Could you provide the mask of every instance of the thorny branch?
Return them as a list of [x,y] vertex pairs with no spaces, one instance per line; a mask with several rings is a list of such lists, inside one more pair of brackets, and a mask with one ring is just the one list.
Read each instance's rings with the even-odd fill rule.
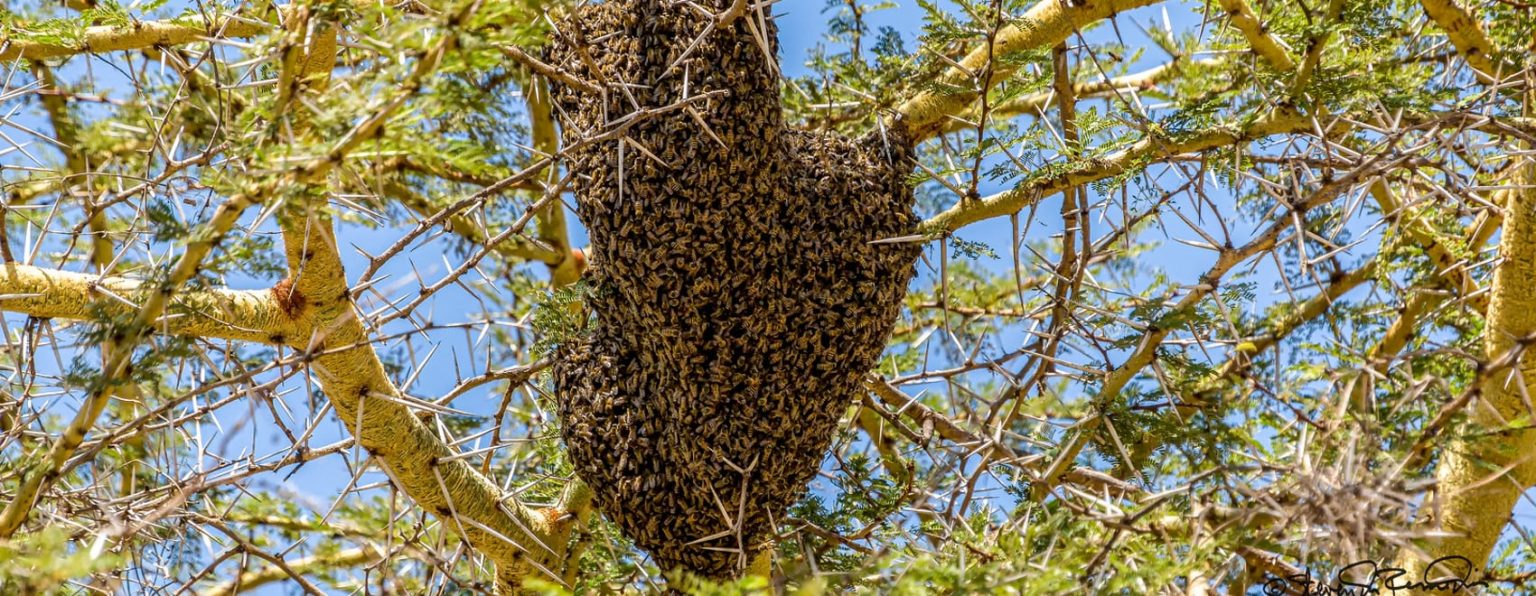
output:
[[[1220,0],[1196,45],[1219,38],[1214,59],[1176,52],[1170,62],[1117,76],[1057,77],[1050,90],[997,101],[988,94],[1044,72],[1018,55],[1055,46],[1058,71],[1094,72],[1108,53],[1074,34],[1155,1],[1043,2],[1016,16],[979,4],[974,39],[937,51],[948,66],[896,109],[909,130],[926,139],[924,173],[947,178],[919,233],[946,243],[1007,215],[1015,227],[1007,274],[988,278],[950,251],[910,304],[890,361],[866,378],[862,425],[870,440],[839,442],[822,474],[856,467],[846,455],[871,448],[902,487],[901,509],[844,533],[804,519],[781,525],[804,559],[779,570],[814,569],[825,552],[878,553],[877,521],[920,519],[933,546],[965,533],[968,504],[984,501],[1015,512],[993,529],[1025,530],[1044,501],[1104,529],[1091,568],[1129,541],[1172,536],[1234,556],[1253,569],[1228,573],[1225,561],[1190,559],[1190,588],[1282,571],[1321,534],[1339,533],[1334,556],[1354,556],[1390,540],[1417,484],[1405,483],[1455,439],[1463,417],[1523,402],[1522,354],[1530,335],[1515,333],[1490,286],[1522,253],[1489,253],[1529,180],[1512,180],[1536,134],[1536,120],[1496,103],[1530,87],[1516,48],[1496,48],[1501,26],[1465,3],[1423,1],[1425,21],[1391,65],[1423,65],[1445,81],[1466,75],[1445,57],[1457,56],[1489,93],[1408,108],[1354,101],[1346,112],[1301,101],[1340,72],[1375,72],[1349,62],[1345,2],[1306,7]],[[487,52],[516,66],[533,147],[518,159],[470,172],[420,156],[371,149],[452,57],[466,51],[452,34],[408,57],[417,67],[354,113],[343,134],[316,138],[311,46],[326,39],[302,5],[87,28],[67,44],[18,34],[0,41],[0,61],[47,61],[33,66],[63,168],[25,166],[25,179],[8,179],[0,309],[25,316],[4,320],[10,378],[0,392],[0,449],[27,454],[25,471],[8,471],[1,530],[63,525],[87,547],[98,534],[109,551],[192,525],[221,547],[194,581],[225,592],[283,580],[317,592],[327,571],[409,560],[457,582],[493,562],[503,589],[532,576],[576,586],[584,552],[616,549],[593,535],[586,487],[550,472],[524,439],[501,440],[501,415],[543,431],[538,377],[548,360],[516,347],[494,364],[488,342],[516,343],[535,331],[522,295],[506,311],[464,323],[439,323],[452,292],[484,293],[484,281],[563,287],[579,277],[585,253],[571,245],[562,203],[575,181],[564,178],[544,79],[590,93],[633,93],[638,82],[584,81],[542,61],[522,40],[492,43]],[[221,118],[279,106],[270,139],[325,144],[321,153],[264,168],[222,156],[245,141],[178,151],[197,112],[163,109],[139,146],[85,150],[69,102],[92,101],[116,108],[140,100],[62,89],[60,60],[81,53],[137,65],[139,49],[186,81],[173,106],[215,97]],[[351,481],[304,532],[344,526],[358,542],[343,550],[298,555],[250,538],[265,516],[217,516],[263,479],[312,469],[340,461]],[[274,287],[239,291],[203,282],[203,268],[263,233],[269,216],[283,230],[288,279]],[[1209,428],[1213,417],[1233,427],[1264,417],[1281,420],[1278,444],[1316,447],[1279,455],[1253,450],[1241,464],[1169,427]],[[149,194],[175,196],[174,204],[215,204],[171,261],[155,262],[144,233]],[[116,456],[128,442],[165,436],[188,443],[196,469],[148,460],[133,464],[158,474],[146,484],[95,495],[89,483],[130,466]],[[291,445],[261,457],[208,444],[225,411],[251,403],[246,417],[285,432]],[[382,251],[351,263],[347,235],[380,198],[411,210]],[[1164,127],[1181,107],[1141,103],[1204,79],[1207,69],[1237,82],[1200,88],[1223,104],[1224,117]],[[1401,449],[1352,443],[1340,422],[1390,420],[1406,411],[1428,412]],[[54,405],[83,388],[38,363],[61,350],[105,360],[79,405]],[[473,245],[469,257],[395,286],[445,230]],[[491,387],[504,391],[495,431],[460,432],[461,402]],[[706,91],[659,110],[618,115],[576,145],[622,140],[638,121],[716,98]],[[388,532],[335,520],[344,499],[383,492]],[[1061,144],[1038,160],[993,126],[1022,115]],[[174,351],[173,338],[195,338],[198,354],[163,364],[174,392],[133,368],[134,355]],[[1073,111],[1092,98],[1121,113],[1113,135],[1073,127]],[[1271,315],[1244,301],[1242,287],[1262,271],[1280,271]],[[238,193],[192,200],[198,179],[237,162]],[[1145,284],[1147,268],[1185,260],[1203,254],[1192,283]],[[383,46],[341,31],[332,50],[348,65],[366,64]],[[212,50],[270,36],[287,38],[274,55],[222,59]],[[1514,347],[1480,353],[1446,337],[1485,325]],[[331,411],[353,437],[310,448]],[[1212,537],[1235,527],[1266,543],[1229,549]],[[104,414],[128,382],[143,393],[134,409]],[[1455,371],[1449,360],[1476,370],[1454,389],[1424,371]],[[446,334],[463,335],[449,374],[436,352]],[[724,27],[760,7],[735,1],[714,17]],[[372,193],[363,198],[325,190],[342,176]],[[50,255],[77,242],[90,248],[88,263]],[[1196,253],[1146,252],[1156,234]],[[537,284],[509,271],[519,261],[541,263]],[[278,75],[272,82],[238,78],[270,61]],[[1297,352],[1330,366],[1306,381]],[[305,412],[289,409],[317,388],[326,399]],[[967,556],[991,565],[1000,555],[966,543]],[[348,94],[351,70],[322,61]],[[1284,90],[1242,89],[1279,73]],[[1310,28],[1270,26],[1302,10]],[[998,162],[1015,171],[999,186],[986,177]],[[1386,448],[1392,474],[1365,474]],[[434,375],[449,377],[432,397],[418,397]],[[1025,482],[1015,502],[990,496]],[[1373,440],[1395,429],[1359,422]],[[12,141],[15,160],[40,148]],[[160,160],[122,165],[135,150]],[[1188,515],[1141,517],[1172,505]],[[1222,461],[1205,470],[1166,462]],[[1225,57],[1233,46],[1263,62]],[[1483,481],[1508,470],[1469,469]],[[1519,434],[1491,421],[1491,435]]]

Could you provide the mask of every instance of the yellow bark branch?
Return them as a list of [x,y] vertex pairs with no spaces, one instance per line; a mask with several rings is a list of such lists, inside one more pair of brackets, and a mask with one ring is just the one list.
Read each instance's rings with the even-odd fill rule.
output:
[[1536,331],[1536,245],[1536,185],[1536,164],[1526,163],[1516,181],[1525,187],[1509,196],[1499,248],[1500,261],[1495,270],[1490,295],[1483,349],[1488,363],[1514,354],[1516,365],[1493,373],[1480,387],[1479,396],[1467,407],[1471,433],[1452,441],[1442,453],[1436,472],[1437,486],[1421,506],[1420,528],[1438,533],[1403,551],[1400,566],[1411,571],[1408,577],[1420,577],[1426,564],[1442,557],[1455,555],[1469,558],[1472,568],[1483,569],[1522,492],[1536,481],[1536,437],[1529,397],[1536,389],[1536,359],[1524,353]]
[[[79,142],[79,123],[70,112],[53,71],[40,63],[35,63],[35,70],[44,86],[55,93],[44,94],[40,98],[54,130],[54,139],[60,146],[65,156],[68,175],[61,180],[67,188],[71,181],[79,181],[89,185],[91,180],[90,165]],[[108,220],[105,208],[92,204],[87,198],[83,210],[87,214],[90,233],[91,261],[99,274],[106,274],[114,261],[115,246],[108,234]],[[121,494],[130,494],[139,468],[139,455],[142,451],[142,438],[124,443],[130,457],[121,474]],[[118,413],[127,418],[132,418],[140,397],[138,384],[126,383],[113,390]],[[105,362],[110,360],[110,346],[103,344],[101,356]]]
[[971,223],[1011,214],[1065,189],[1087,184],[1122,174],[1142,165],[1156,157],[1201,151],[1228,146],[1274,134],[1311,130],[1312,121],[1295,114],[1278,112],[1245,128],[1224,127],[1189,136],[1177,141],[1160,138],[1146,138],[1125,149],[1103,157],[1085,159],[1070,170],[1036,179],[1008,191],[973,201],[964,201],[924,221],[919,227],[919,233],[931,234],[953,231]]
[[528,508],[501,490],[442,440],[405,399],[374,350],[358,309],[351,301],[329,217],[317,212],[283,225],[292,274],[296,276],[291,292],[305,305],[300,322],[311,331],[308,351],[317,354],[310,365],[341,421],[400,488],[422,508],[439,517],[447,529],[464,536],[475,549],[496,564],[503,584],[514,586],[529,573],[556,581],[573,521]]
[[[1015,213],[1065,189],[1114,177],[1166,157],[1227,147],[1277,134],[1315,132],[1313,120],[1288,110],[1273,112],[1242,128],[1223,126],[1173,139],[1150,135],[1128,147],[1108,155],[1081,160],[1064,171],[1030,180],[1010,190],[976,200],[963,201],[921,223],[917,231],[922,234],[937,234],[954,231],[971,223]],[[1495,117],[1455,112],[1449,113],[1402,113],[1399,118],[1402,125],[1429,127],[1433,126],[1459,127],[1489,134],[1536,139],[1536,117]]]
[[[1380,261],[1373,260],[1360,268],[1334,278],[1324,290],[1299,303],[1287,308],[1285,314],[1274,320],[1265,333],[1248,339],[1234,347],[1228,359],[1194,388],[1193,400],[1173,402],[1171,410],[1164,416],[1164,424],[1181,425],[1199,409],[1208,406],[1213,393],[1223,390],[1229,381],[1246,373],[1253,363],[1255,356],[1273,347],[1303,324],[1323,315],[1342,296],[1374,278]],[[1117,468],[1117,476],[1123,477],[1134,472],[1146,457],[1164,444],[1154,435],[1150,435],[1131,448],[1131,460]]]
[[[1152,89],[1159,83],[1165,81],[1192,66],[1209,66],[1222,62],[1214,59],[1186,63],[1182,60],[1176,60],[1139,72],[1118,77],[1081,82],[1074,85],[1074,96],[1079,99],[1110,97],[1119,94]],[[990,109],[988,114],[993,118],[1003,118],[1025,114],[1040,116],[1046,107],[1055,100],[1055,93],[1042,92],[1006,101]],[[975,128],[976,109],[970,109],[962,117],[946,119],[941,131],[946,132]]]
[[[106,277],[8,263],[0,265],[0,310],[21,313],[36,317],[88,321],[104,315],[119,315],[133,311],[120,298],[134,302],[143,301],[145,292],[152,291],[143,281],[120,277]],[[217,289],[184,292],[176,297],[168,315],[151,324],[154,330],[165,334],[266,343],[291,334],[294,328],[268,290],[235,290]]]
[[[318,200],[298,203],[279,219],[289,268],[289,283],[279,286],[287,293],[278,299],[298,306],[305,342],[299,346],[314,356],[310,366],[341,421],[397,486],[422,508],[438,517],[446,529],[458,534],[496,566],[499,588],[515,591],[529,575],[561,584],[570,534],[590,509],[590,497],[582,487],[573,487],[562,500],[562,509],[535,511],[501,490],[441,438],[394,382],[371,343],[370,332],[353,300],[340,256],[333,222]],[[430,73],[437,59],[452,48],[455,37],[449,34],[412,76],[416,81]],[[311,68],[324,68],[323,62],[310,56],[293,56]],[[447,26],[450,30],[469,15],[467,11]],[[310,134],[301,125],[299,134]]]
[[[1222,250],[1214,263],[1199,279],[1199,284],[1188,288],[1188,292],[1168,310],[1171,314],[1190,312],[1217,289],[1222,278],[1237,265],[1276,246],[1283,232],[1289,230],[1292,224],[1288,219],[1276,223],[1239,248]],[[1137,343],[1137,347],[1124,362],[1108,371],[1094,399],[1099,404],[1112,403],[1123,389],[1153,362],[1162,343],[1175,329],[1161,327],[1153,323],[1148,325]],[[1043,499],[1087,445],[1104,421],[1104,413],[1097,411],[1082,419],[1074,428],[1074,434],[1046,470],[1039,482],[1032,486],[1031,498],[1038,502]],[[1356,185],[1362,177],[1380,175],[1380,170],[1401,164],[1402,158],[1381,165],[1382,157],[1373,162],[1323,186],[1301,201],[1289,206],[1292,213],[1300,214],[1333,200]]]
[[256,589],[265,585],[292,577],[290,572],[302,574],[312,574],[334,569],[340,569],[372,564],[383,559],[385,553],[371,545],[349,549],[322,555],[315,555],[291,561],[286,563],[287,569],[274,565],[269,565],[260,569],[244,571],[236,578],[221,584],[215,585],[203,594],[211,596],[225,596],[237,594]]
[[[543,261],[549,266],[552,286],[560,287],[575,283],[581,274],[583,260],[574,255],[570,246],[564,204],[558,200],[549,202],[537,215],[537,237],[543,242],[553,248],[557,258]],[[553,155],[559,151],[559,140],[554,124],[552,101],[547,81],[542,77],[531,77],[525,88],[526,104],[531,122],[532,138],[535,150],[546,155]],[[554,186],[558,182],[553,178],[559,175],[559,169],[550,167],[540,174],[546,186]]]
[[[1194,400],[1186,403],[1175,403],[1165,423],[1178,424],[1195,414],[1197,409],[1207,406],[1209,394],[1224,389],[1226,382],[1243,373],[1252,365],[1255,356],[1273,347],[1303,324],[1319,317],[1329,309],[1345,294],[1373,279],[1378,269],[1379,261],[1373,260],[1361,267],[1333,278],[1325,289],[1305,300],[1287,307],[1283,315],[1273,320],[1266,331],[1260,335],[1249,338],[1234,347],[1229,358],[1194,388]],[[1133,459],[1139,461],[1162,444],[1156,438],[1150,436],[1133,450]]]
[[[560,254],[549,248],[520,237],[508,239],[496,245],[493,249],[497,254],[507,258],[538,262],[549,264],[561,262]],[[424,218],[432,216],[440,212],[440,207],[434,204],[425,196],[401,183],[390,181],[384,184],[383,193]],[[490,239],[488,230],[469,216],[458,214],[448,218],[447,225],[454,234],[474,244],[487,245]]]
[[1494,46],[1475,15],[1461,6],[1454,0],[1421,0],[1426,14],[1446,31],[1452,43],[1460,54],[1474,70],[1479,81],[1486,83],[1496,83],[1501,77],[1510,75],[1495,62]]
[[[138,21],[125,26],[94,26],[85,28],[76,41],[69,43],[49,43],[24,39],[0,38],[0,63],[18,59],[37,61],[70,56],[82,53],[100,53],[185,44],[217,38],[249,37],[266,31],[271,27],[261,20],[221,14],[205,21],[188,18],[162,21]],[[280,10],[290,10],[289,6]]]
[[[984,436],[975,434],[961,427],[952,420],[911,398],[878,375],[872,374],[865,378],[865,386],[888,410],[879,407],[876,411],[883,417],[895,416],[897,412],[954,444],[987,455],[991,461],[1017,467],[1035,474],[1043,473],[1045,467],[1042,459],[1020,457],[1007,447]],[[1138,487],[1092,469],[1081,467],[1072,467],[1059,474],[1060,479],[1089,489],[1096,493],[1125,494],[1137,494],[1141,492]],[[878,406],[872,402],[866,402],[870,406]]]
[[[932,84],[936,89],[925,91],[903,103],[896,111],[903,116],[905,125],[918,139],[928,136],[933,130],[944,126],[943,121],[964,111],[980,94],[1014,73],[1016,67],[993,60],[1015,52],[1055,45],[1089,24],[1128,10],[1157,3],[1162,0],[1085,0],[1078,2],[1065,2],[1061,0],[1042,0],[1031,8],[1020,18],[999,32],[991,48],[981,47],[974,49],[955,66],[943,74]],[[990,76],[984,81],[975,80],[991,61]]]
[[1282,43],[1268,32],[1267,28],[1247,3],[1242,0],[1221,0],[1222,8],[1227,11],[1230,23],[1242,34],[1256,54],[1263,58],[1280,73],[1291,73],[1295,68],[1295,64]]
[[238,195],[221,204],[210,220],[193,233],[185,251],[172,268],[167,278],[149,292],[132,321],[125,326],[114,331],[103,351],[107,356],[100,379],[92,388],[85,403],[59,438],[41,458],[34,457],[27,465],[21,484],[0,515],[0,538],[10,537],[25,521],[36,501],[59,476],[61,467],[83,441],[109,400],[114,386],[121,382],[131,369],[130,357],[141,338],[155,329],[175,293],[200,269],[202,261],[233,227],[238,217],[252,201],[250,195]]
[[[1308,46],[1304,54],[1302,62],[1295,71],[1290,85],[1289,96],[1293,99],[1299,98],[1301,93],[1308,85],[1332,36],[1331,29],[1324,28],[1318,33],[1308,39]],[[1330,23],[1337,20],[1342,12],[1344,5],[1343,0],[1331,0],[1325,12],[1324,20]]]
[[[1378,181],[1370,187],[1371,195],[1375,198],[1384,215],[1399,218],[1399,226],[1429,257],[1442,284],[1449,288],[1458,290],[1464,295],[1473,295],[1477,290],[1477,283],[1468,267],[1456,265],[1456,260],[1447,248],[1450,241],[1444,237],[1412,209],[1405,210],[1384,181]],[[1479,312],[1485,311],[1487,298],[1480,295],[1469,299],[1469,306]],[[1472,246],[1474,250],[1482,244],[1474,242]]]
[[[434,71],[444,55],[452,49],[458,37],[448,34],[420,58],[399,92],[373,106],[371,113],[331,146],[323,157],[307,161],[229,198],[219,205],[210,219],[191,233],[185,250],[164,279],[147,294],[134,319],[114,332],[108,340],[107,358],[99,381],[93,386],[85,403],[46,454],[32,456],[20,486],[0,514],[0,538],[10,537],[23,524],[38,499],[58,479],[62,465],[82,443],[110,398],[112,388],[121,382],[131,369],[130,357],[139,341],[154,330],[174,295],[201,269],[203,260],[226,238],[243,212],[250,206],[259,204],[291,187],[307,185],[324,178],[356,147],[373,136],[411,96],[420,90],[422,81]],[[467,15],[461,12],[446,24],[450,31],[457,26]]]

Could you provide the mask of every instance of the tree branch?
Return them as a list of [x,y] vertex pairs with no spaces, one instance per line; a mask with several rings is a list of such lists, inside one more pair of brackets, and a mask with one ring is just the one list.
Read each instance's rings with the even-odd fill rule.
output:
[[[272,28],[262,20],[236,15],[218,15],[203,22],[193,17],[163,21],[135,21],[126,26],[94,26],[85,28],[75,43],[59,44],[11,38],[0,39],[0,62],[20,59],[37,61],[70,56],[82,53],[100,53],[187,44],[214,38],[250,37]],[[283,6],[278,11],[292,11],[292,6]]]
[[[1536,164],[1526,155],[1515,178],[1518,190],[1508,198],[1499,248],[1500,261],[1494,271],[1484,335],[1484,367],[1492,368],[1501,359],[1512,358],[1514,365],[1497,370],[1477,386],[1479,396],[1465,407],[1471,431],[1446,445],[1436,470],[1436,489],[1421,503],[1419,528],[1435,534],[1421,543],[1422,548],[1404,548],[1398,564],[1417,578],[1431,561],[1450,555],[1466,557],[1472,569],[1485,569],[1489,557],[1523,492],[1536,481],[1536,432],[1530,421],[1530,394],[1536,390],[1536,359],[1525,353],[1531,337],[1536,336],[1536,238]],[[1536,92],[1525,97],[1527,115],[1536,110]]]
[[[1007,191],[977,200],[963,201],[921,223],[918,229],[919,234],[938,234],[954,231],[971,223],[1015,213],[1065,189],[1102,180],[1123,174],[1165,157],[1225,147],[1273,135],[1316,131],[1314,120],[1289,110],[1277,110],[1242,128],[1221,126],[1171,139],[1164,136],[1149,135],[1129,147],[1102,157],[1084,159],[1064,171],[1029,180]],[[1444,125],[1474,130],[1487,134],[1511,136],[1528,140],[1536,138],[1536,117],[1490,116],[1455,112],[1443,113],[1409,113],[1399,115],[1400,123],[1407,126],[1427,127]],[[1345,119],[1337,126],[1354,126]]]
[[294,292],[305,305],[300,323],[311,331],[308,351],[317,354],[310,365],[341,421],[388,474],[394,483],[422,508],[438,516],[448,528],[464,536],[474,548],[496,564],[503,583],[513,586],[535,566],[559,582],[554,570],[561,561],[572,524],[527,507],[498,488],[442,440],[419,416],[416,407],[404,399],[369,341],[369,334],[351,300],[329,217],[317,211],[284,225]]
[[[1202,60],[1189,63],[1182,59],[1176,59],[1167,63],[1139,72],[1118,77],[1085,81],[1074,84],[1074,96],[1078,99],[1089,99],[1112,96],[1133,91],[1154,89],[1158,83],[1165,81],[1192,66],[1210,66],[1223,62],[1216,59]],[[1040,116],[1048,105],[1055,100],[1055,92],[1041,92],[1010,100],[993,107],[988,114],[996,119],[1026,114]],[[975,110],[971,109],[960,117],[946,119],[941,129],[935,129],[932,134],[975,128]]]
[[[1170,308],[1169,313],[1191,312],[1202,301],[1216,291],[1222,278],[1237,265],[1277,245],[1283,232],[1292,229],[1293,221],[1282,216],[1276,223],[1241,247],[1222,249],[1214,264],[1201,276],[1199,285],[1189,287],[1186,295]],[[1176,328],[1165,328],[1153,323],[1148,325],[1137,343],[1137,348],[1119,365],[1108,371],[1095,397],[1098,403],[1109,403],[1118,398],[1121,391],[1156,359],[1158,347]],[[1032,498],[1038,502],[1044,497],[1086,446],[1104,420],[1105,413],[1095,412],[1075,425],[1076,433],[1061,450],[1038,484],[1032,486]],[[1290,205],[1288,211],[1299,216],[1311,209],[1333,200],[1356,185],[1363,178],[1380,174],[1380,170],[1397,166],[1407,158],[1402,157],[1386,160],[1387,153],[1381,153],[1366,164],[1344,176],[1325,185],[1305,198]]]
[[[132,312],[137,305],[123,300],[141,299],[153,288],[146,288],[143,281],[120,277],[107,277],[42,268],[12,263],[0,264],[0,310],[21,313],[36,317],[89,321]],[[170,314],[151,324],[157,332],[173,335],[279,344],[273,339],[288,336],[296,329],[268,290],[237,290],[216,289],[184,292],[175,298]]]
[[[353,301],[339,252],[333,221],[318,201],[299,202],[279,220],[289,267],[288,302],[303,305],[299,318],[308,343],[302,348],[314,356],[310,366],[341,421],[401,490],[496,565],[499,588],[512,591],[534,570],[556,583],[565,583],[560,573],[571,532],[581,515],[566,516],[566,511],[533,510],[499,489],[429,427],[418,408],[393,381],[370,341],[370,331]],[[590,498],[577,489],[561,506],[590,511]],[[439,58],[453,48],[457,36],[449,34],[431,54]],[[428,76],[437,59],[425,57],[412,79]],[[454,30],[478,5],[472,3],[445,28]],[[520,232],[520,225],[503,234]],[[301,126],[300,134],[311,134]]]
[[130,358],[140,340],[157,326],[173,295],[200,269],[202,260],[221,242],[233,227],[238,217],[252,201],[249,195],[236,195],[219,206],[212,219],[194,232],[185,250],[163,282],[149,293],[132,321],[122,328],[114,330],[103,351],[107,356],[100,378],[93,386],[85,403],[46,454],[29,462],[22,482],[12,499],[0,513],[0,538],[10,537],[24,522],[39,497],[58,479],[61,467],[83,441],[109,400],[113,390],[131,368]]
[[[1399,202],[1385,181],[1379,180],[1371,185],[1370,192],[1377,202],[1384,216],[1397,219],[1399,226],[1430,259],[1440,283],[1447,288],[1458,291],[1464,296],[1470,296],[1477,291],[1477,283],[1468,267],[1458,265],[1447,247],[1450,241],[1443,236],[1413,210],[1405,207]],[[1486,295],[1469,297],[1469,306],[1478,313],[1486,310]],[[1475,250],[1482,245],[1469,232],[1465,237],[1472,242],[1470,247]]]
[[[61,180],[67,192],[72,181],[82,182],[88,187],[92,184],[93,173],[79,140],[80,124],[70,111],[57,79],[52,70],[41,63],[33,63],[40,82],[55,93],[44,94],[40,98],[54,130],[54,137],[65,156],[68,175]],[[105,275],[114,264],[115,246],[109,234],[106,208],[86,199],[83,206],[90,232],[91,261],[98,273]],[[114,408],[126,418],[131,418],[137,404],[141,403],[139,387],[136,383],[126,383],[114,388]],[[139,460],[134,456],[122,471],[122,493],[131,492],[138,470]],[[141,439],[126,442],[125,448],[135,455],[140,454],[143,444]],[[110,345],[103,343],[101,355],[104,362],[110,360]]]
[[986,81],[979,81],[977,74],[995,59],[1013,53],[1057,44],[1087,25],[1124,11],[1157,3],[1162,0],[1086,0],[1071,3],[1060,0],[1042,0],[1031,8],[1013,24],[1001,29],[990,47],[975,48],[955,67],[948,70],[933,83],[934,90],[925,91],[903,103],[897,110],[914,139],[931,136],[932,130],[943,127],[943,121],[964,111],[980,94],[990,89],[996,82],[1007,79],[1017,68],[1004,62],[993,63]]
[[[202,262],[228,235],[247,207],[262,203],[290,187],[307,185],[324,178],[358,145],[371,138],[409,98],[420,90],[422,81],[435,70],[445,53],[451,50],[458,36],[448,35],[422,55],[398,92],[374,106],[370,114],[334,143],[321,157],[305,161],[226,199],[215,211],[210,219],[191,233],[183,253],[154,291],[148,292],[133,321],[114,331],[104,352],[108,354],[100,379],[93,386],[85,403],[46,454],[33,457],[13,498],[0,513],[0,538],[10,537],[23,524],[37,500],[61,475],[61,468],[84,440],[108,402],[113,387],[120,383],[132,366],[130,358],[140,339],[154,331],[172,298],[202,268]],[[461,13],[446,24],[450,30],[461,23],[466,14]]]
[[269,565],[258,570],[246,570],[236,578],[215,586],[203,593],[212,596],[232,595],[255,589],[264,585],[290,578],[295,574],[311,574],[333,569],[353,567],[372,564],[384,559],[385,553],[371,545],[321,555],[319,554],[287,562],[285,566]]
[[[560,287],[575,283],[579,277],[585,260],[571,250],[563,202],[557,199],[550,201],[537,215],[537,233],[538,239],[553,248],[556,255],[555,260],[544,260],[549,267],[553,287]],[[555,155],[559,150],[559,140],[554,124],[552,100],[548,83],[543,77],[529,77],[524,94],[531,124],[531,133],[535,150],[546,155]],[[559,175],[559,168],[551,166],[539,174],[544,180],[546,186],[554,186]]]
[[[560,253],[521,237],[508,239],[496,245],[493,250],[498,254],[506,258],[546,263],[557,263],[561,261]],[[416,190],[397,182],[389,181],[384,184],[383,193],[425,218],[433,216],[439,212],[440,208]],[[479,245],[486,245],[490,239],[486,226],[480,224],[463,213],[450,216],[446,223],[452,232],[467,241]]]
[[[1005,446],[986,437],[977,435],[966,430],[947,417],[916,401],[876,374],[866,376],[865,385],[886,407],[881,407],[873,402],[865,402],[882,416],[891,419],[898,415],[906,416],[918,425],[963,448],[987,454],[992,461],[1020,468],[1037,475],[1043,472],[1045,462],[1037,457],[1020,457]],[[1063,472],[1060,479],[1090,489],[1096,493],[1125,494],[1140,494],[1141,488],[1090,468],[1074,467]]]
[[932,234],[953,231],[971,223],[1014,213],[1058,192],[1122,174],[1144,164],[1157,156],[1202,151],[1232,145],[1270,135],[1308,130],[1312,128],[1311,120],[1290,112],[1276,112],[1244,128],[1220,127],[1174,140],[1150,136],[1125,149],[1103,157],[1085,159],[1069,170],[1035,179],[1008,191],[977,200],[964,201],[924,221],[919,227],[919,233]]
[[1453,0],[1422,0],[1421,3],[1427,15],[1444,29],[1458,52],[1474,70],[1479,81],[1488,84],[1496,83],[1502,77],[1511,74],[1496,62],[1495,48],[1480,24],[1476,16]]
[[1270,34],[1262,22],[1244,0],[1221,0],[1222,8],[1227,11],[1230,23],[1246,38],[1253,51],[1281,73],[1292,73],[1295,69],[1294,62],[1285,48],[1283,43]]

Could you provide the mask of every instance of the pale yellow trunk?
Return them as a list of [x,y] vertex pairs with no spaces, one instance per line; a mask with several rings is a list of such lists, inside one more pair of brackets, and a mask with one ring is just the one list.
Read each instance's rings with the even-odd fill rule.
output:
[[[1446,533],[1419,541],[1417,549],[1404,549],[1400,565],[1412,572],[1408,577],[1422,578],[1425,564],[1449,556],[1467,557],[1480,574],[1524,488],[1530,487],[1536,451],[1536,433],[1531,428],[1530,394],[1536,391],[1536,358],[1521,357],[1513,365],[1487,375],[1478,398],[1467,408],[1471,423],[1463,438],[1452,441],[1441,455],[1435,491],[1426,496],[1421,512],[1420,530]],[[1491,290],[1485,341],[1486,362],[1495,362],[1523,351],[1522,340],[1536,332],[1536,191],[1528,188],[1510,195],[1500,247],[1501,261],[1496,270]],[[1536,182],[1536,167],[1526,166],[1518,178],[1521,185]]]

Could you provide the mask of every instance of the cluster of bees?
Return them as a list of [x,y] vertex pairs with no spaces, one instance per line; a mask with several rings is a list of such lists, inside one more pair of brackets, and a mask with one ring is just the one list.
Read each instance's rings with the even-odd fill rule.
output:
[[559,409],[570,457],[601,510],[664,569],[683,568],[708,577],[733,577],[769,543],[777,521],[802,494],[824,457],[841,415],[856,398],[862,376],[880,355],[914,268],[920,244],[876,242],[911,235],[918,222],[912,211],[910,145],[895,132],[854,139],[787,129],[780,104],[773,22],[750,9],[739,18],[723,19],[732,0],[672,3],[658,0],[617,0],[583,6],[564,22],[546,57],[553,66],[602,89],[594,93],[555,82],[554,97],[576,189],[577,209],[590,234],[589,300],[596,324],[560,347],[554,367]]

